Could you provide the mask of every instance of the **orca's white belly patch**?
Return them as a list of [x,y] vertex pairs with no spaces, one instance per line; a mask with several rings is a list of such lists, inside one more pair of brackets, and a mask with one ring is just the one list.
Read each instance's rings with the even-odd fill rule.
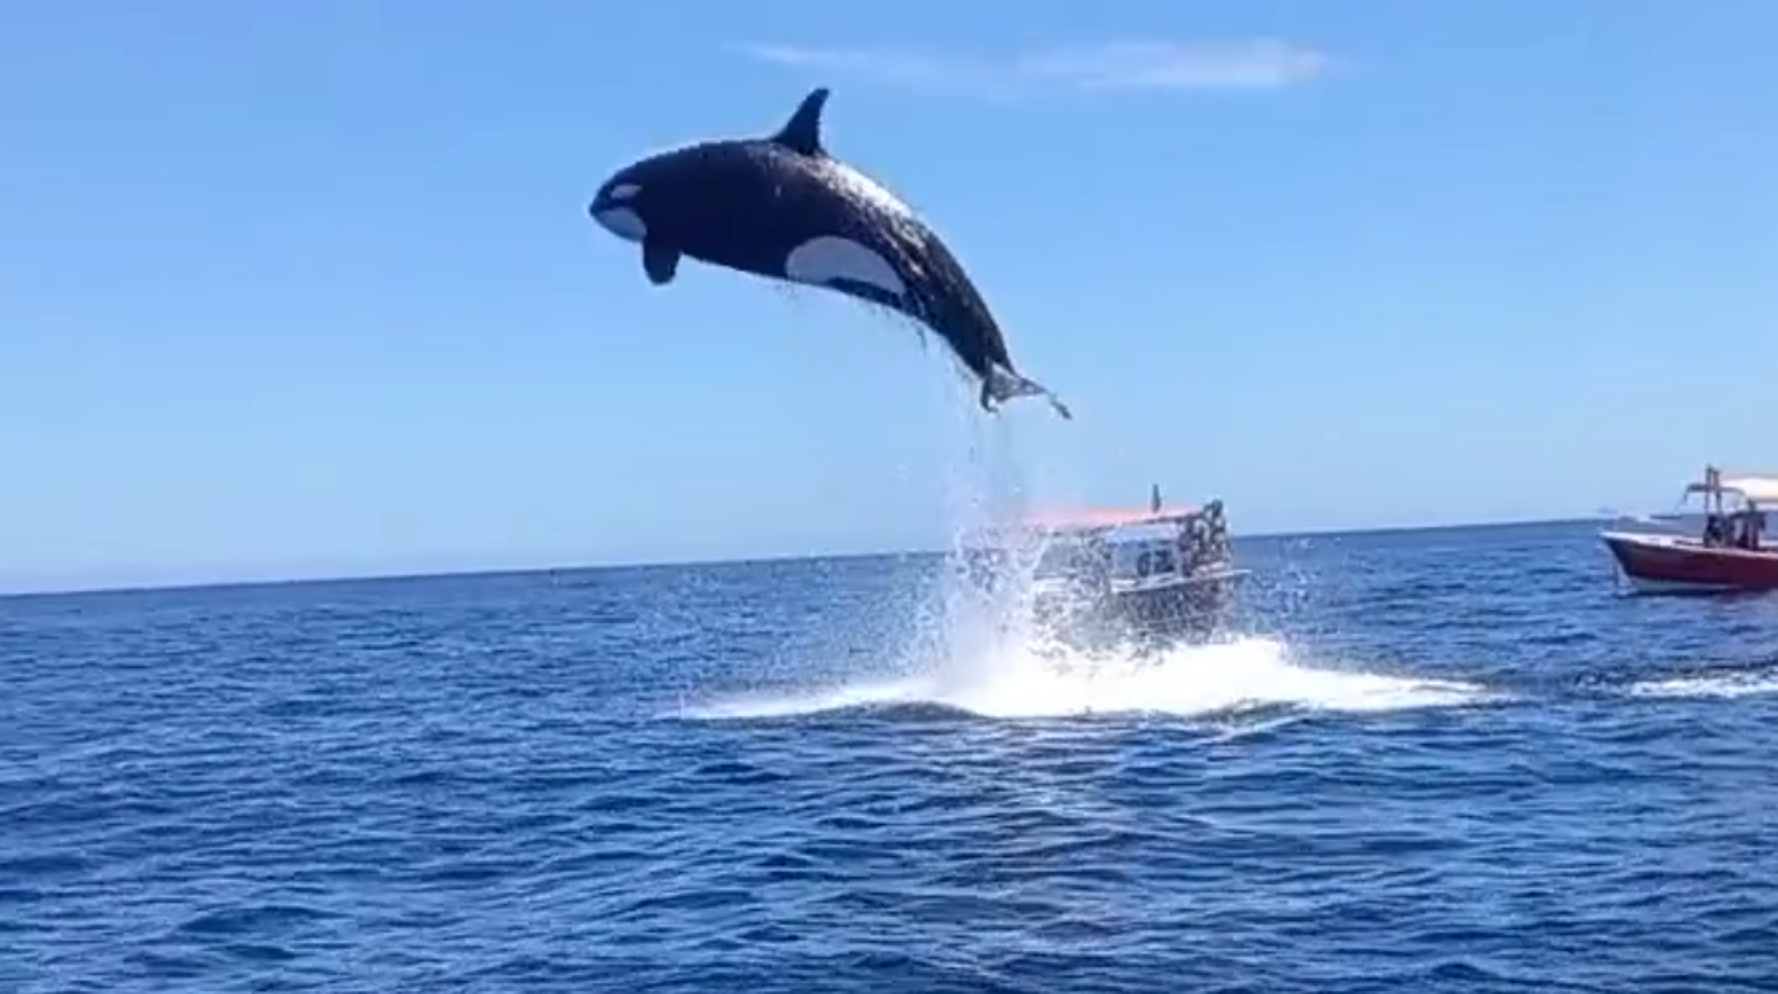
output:
[[818,236],[799,245],[790,252],[784,261],[784,271],[787,278],[796,282],[818,286],[845,283],[866,284],[898,298],[906,294],[906,285],[893,266],[879,253],[853,240],[837,236]]

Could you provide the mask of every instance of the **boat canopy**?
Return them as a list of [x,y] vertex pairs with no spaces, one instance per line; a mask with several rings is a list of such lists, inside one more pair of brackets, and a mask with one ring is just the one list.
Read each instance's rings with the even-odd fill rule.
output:
[[1150,524],[1163,524],[1188,518],[1199,512],[1189,507],[1176,506],[1160,512],[1146,508],[1075,508],[1037,512],[1026,516],[1020,523],[1021,528],[1043,531],[1092,531]]
[[1224,533],[1222,501],[1218,499],[1199,507],[1183,504],[1164,505],[1158,486],[1153,489],[1148,507],[1113,506],[1049,508],[1026,514],[1015,523],[982,526],[965,540],[968,545],[1000,545],[1040,536],[1047,541],[1112,543],[1131,542],[1180,541],[1182,537],[1200,531]]
[[1778,476],[1721,476],[1716,479],[1714,488],[1709,480],[1691,484],[1687,489],[1687,494],[1708,493],[1714,490],[1725,493],[1738,494],[1747,502],[1758,505],[1773,506],[1778,505]]

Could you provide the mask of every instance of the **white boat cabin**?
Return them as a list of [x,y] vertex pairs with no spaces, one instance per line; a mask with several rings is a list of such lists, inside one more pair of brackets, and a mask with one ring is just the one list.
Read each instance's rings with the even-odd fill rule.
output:
[[1232,572],[1232,553],[1219,500],[1200,510],[1133,516],[1127,521],[1101,521],[1054,525],[1044,528],[1047,544],[1037,564],[1034,579],[1040,587],[1061,585],[1097,587],[1113,594],[1134,594],[1171,588],[1205,580],[1227,578]]

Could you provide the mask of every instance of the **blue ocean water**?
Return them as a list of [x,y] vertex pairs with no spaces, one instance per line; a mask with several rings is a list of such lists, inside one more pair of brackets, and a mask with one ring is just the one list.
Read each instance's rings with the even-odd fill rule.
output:
[[1226,641],[1163,655],[1045,660],[982,605],[958,597],[938,559],[857,559],[19,598],[0,601],[0,992],[87,991],[922,991],[1753,991],[1778,987],[1778,599],[1657,599],[1620,596],[1590,526],[1550,525],[1239,541],[1237,554],[1256,572]]

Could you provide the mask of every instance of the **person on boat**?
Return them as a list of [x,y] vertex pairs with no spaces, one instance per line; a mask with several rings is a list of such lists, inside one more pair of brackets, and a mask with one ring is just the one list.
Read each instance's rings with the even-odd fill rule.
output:
[[1736,546],[1747,551],[1760,551],[1761,530],[1763,523],[1763,514],[1756,509],[1750,508],[1738,515],[1739,525]]
[[1729,544],[1729,529],[1723,516],[1717,513],[1712,512],[1707,514],[1702,538],[1704,546],[1708,548],[1721,546]]
[[1181,535],[1181,567],[1188,572],[1196,572],[1205,561],[1209,539],[1208,526],[1202,516],[1193,516]]

